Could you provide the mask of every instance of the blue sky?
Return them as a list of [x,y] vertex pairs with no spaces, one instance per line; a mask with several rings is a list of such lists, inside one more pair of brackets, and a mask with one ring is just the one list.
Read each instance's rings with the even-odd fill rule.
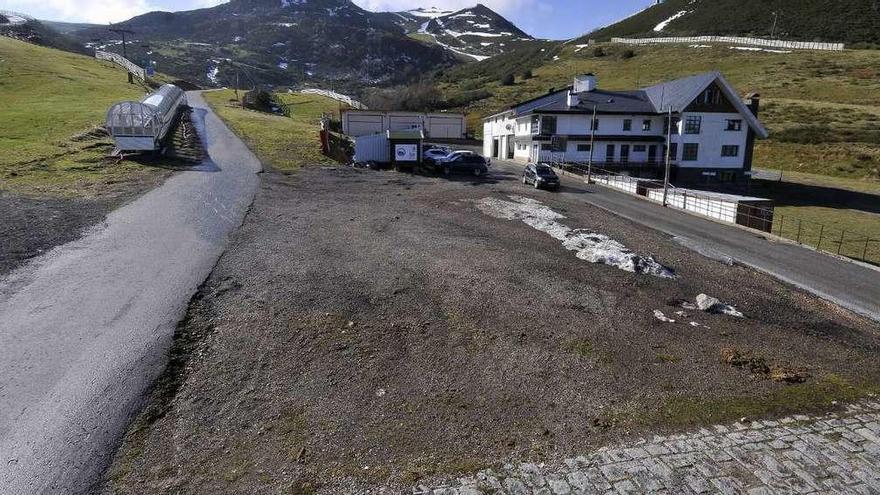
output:
[[[565,39],[575,37],[624,17],[652,4],[654,0],[351,0],[362,7],[372,11],[389,10],[406,10],[421,6],[455,10],[471,6],[479,1],[502,14],[531,35],[542,38]],[[187,10],[217,5],[225,0],[3,0],[1,8],[25,13],[38,18],[61,21],[106,23],[124,20],[136,15],[155,10]]]

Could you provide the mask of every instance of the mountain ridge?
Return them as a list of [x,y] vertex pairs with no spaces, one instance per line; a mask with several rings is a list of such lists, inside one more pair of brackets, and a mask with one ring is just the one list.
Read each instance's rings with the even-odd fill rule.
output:
[[615,37],[718,35],[735,35],[778,38],[805,41],[842,42],[859,46],[863,44],[880,46],[880,3],[876,0],[835,0],[832,11],[825,0],[666,0],[612,24],[593,31],[577,40],[592,39],[602,41]]

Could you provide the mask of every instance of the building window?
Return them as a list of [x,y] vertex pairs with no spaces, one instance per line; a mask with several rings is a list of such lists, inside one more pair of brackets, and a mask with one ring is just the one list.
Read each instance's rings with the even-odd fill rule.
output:
[[704,91],[698,99],[699,102],[708,105],[717,104],[721,103],[721,93],[715,86],[711,86]]
[[[678,143],[671,143],[671,145],[669,149],[669,157],[670,161],[674,161],[677,160],[678,152]],[[666,151],[666,147],[664,144],[663,151],[664,155],[663,156],[665,161]]]
[[615,155],[615,145],[613,144],[610,144],[606,145],[606,161],[610,163],[614,161]]
[[727,125],[726,130],[729,131],[741,131],[742,129],[742,120],[736,119],[728,119],[727,121]]
[[[673,117],[672,120],[673,129],[673,133],[678,133],[678,127],[680,120],[681,119],[677,117]],[[668,117],[664,119],[664,134],[668,134],[669,132],[669,119]]]
[[557,118],[554,116],[545,116],[547,115],[541,117],[541,135],[552,135],[556,134],[557,126]]
[[623,131],[631,131],[632,127],[632,119],[624,119],[623,122]]
[[531,134],[534,135],[538,135],[540,132],[540,127],[541,119],[539,115],[532,115],[531,120]]
[[696,161],[698,158],[698,153],[699,145],[696,143],[685,143],[683,146],[682,161]]
[[591,145],[589,144],[578,144],[577,147],[577,152],[589,152],[591,149]]
[[646,145],[634,145],[633,148],[633,152],[646,152]]
[[720,181],[726,183],[732,183],[736,182],[736,173],[732,171],[724,171],[720,172]]
[[685,123],[685,134],[700,134],[701,130],[702,116],[687,116]]
[[647,120],[643,120],[642,128],[643,129],[641,130],[646,132],[651,130],[652,122],[651,120],[645,119]]
[[739,153],[739,145],[723,145],[721,149],[721,157],[737,157]]
[[590,131],[595,131],[599,129],[599,119],[597,118],[593,120],[592,119]]

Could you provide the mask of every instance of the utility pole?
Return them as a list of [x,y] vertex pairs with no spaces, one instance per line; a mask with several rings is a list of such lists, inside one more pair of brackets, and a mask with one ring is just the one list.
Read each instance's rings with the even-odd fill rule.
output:
[[771,39],[775,39],[775,32],[777,27],[778,17],[778,13],[779,12],[775,11],[772,13],[774,17],[773,23],[771,29],[770,37]]
[[[126,34],[134,34],[134,31],[128,28],[124,27],[113,27],[112,24],[109,30],[111,32],[121,34],[122,39],[123,57],[128,60],[127,50],[126,43]],[[132,73],[128,70],[128,80],[129,84],[133,84],[133,78]]]
[[671,105],[669,106],[667,120],[667,137],[665,159],[665,165],[664,188],[662,206],[667,207],[667,202],[670,173],[670,159],[672,127],[673,124],[672,119],[672,110]]
[[589,153],[588,168],[587,183],[590,184],[591,182],[591,177],[593,157],[594,151],[595,137],[596,125],[597,109],[597,105],[593,104],[593,112],[592,119],[590,124],[591,130],[590,149]]

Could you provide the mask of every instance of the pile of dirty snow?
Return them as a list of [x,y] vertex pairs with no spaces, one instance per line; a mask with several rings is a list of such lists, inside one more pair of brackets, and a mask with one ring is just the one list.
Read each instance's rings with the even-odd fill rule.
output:
[[653,257],[637,255],[617,241],[605,235],[584,229],[573,229],[557,221],[566,218],[535,199],[518,196],[508,196],[512,201],[503,200],[495,198],[485,198],[479,201],[477,207],[484,213],[493,217],[508,220],[520,220],[526,224],[560,241],[566,249],[576,252],[576,257],[589,262],[610,265],[625,271],[667,278],[675,278],[672,270],[658,263]]

